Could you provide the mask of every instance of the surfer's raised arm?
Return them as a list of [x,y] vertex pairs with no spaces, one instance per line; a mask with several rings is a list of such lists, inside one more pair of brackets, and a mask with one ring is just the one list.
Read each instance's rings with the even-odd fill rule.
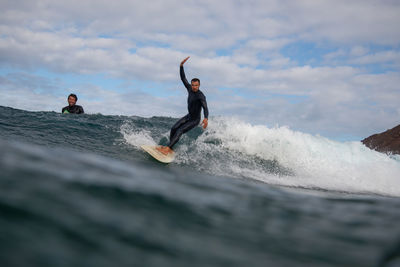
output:
[[180,76],[182,81],[184,85],[188,91],[191,90],[191,83],[190,85],[186,78],[183,66],[184,64],[190,57],[188,57],[184,59],[180,64]]
[[181,63],[180,66],[183,67],[184,63],[191,57],[190,56],[186,57]]

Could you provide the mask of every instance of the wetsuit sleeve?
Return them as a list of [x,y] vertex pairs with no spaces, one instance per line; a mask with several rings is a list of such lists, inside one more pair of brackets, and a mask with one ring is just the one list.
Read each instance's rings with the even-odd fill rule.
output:
[[191,90],[191,86],[187,80],[185,74],[183,66],[180,66],[180,76],[182,81],[184,85],[188,91]]
[[204,114],[204,118],[207,118],[208,119],[209,112],[208,109],[206,98],[203,94],[200,100],[201,104],[203,108]]
[[82,106],[80,106],[80,113],[79,111],[80,114],[84,114],[84,110]]

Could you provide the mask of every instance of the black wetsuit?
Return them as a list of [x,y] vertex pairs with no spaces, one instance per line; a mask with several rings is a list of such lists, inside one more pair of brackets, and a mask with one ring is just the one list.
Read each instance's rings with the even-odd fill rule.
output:
[[182,118],[177,122],[175,124],[171,129],[170,136],[170,142],[168,146],[172,149],[173,147],[178,141],[183,134],[197,126],[200,122],[201,116],[201,108],[203,108],[205,118],[208,118],[208,109],[207,105],[206,98],[203,93],[199,90],[193,93],[191,85],[187,80],[185,75],[183,65],[180,68],[180,76],[182,81],[188,92],[188,114]]
[[62,109],[62,113],[66,113],[83,114],[84,112],[84,111],[82,107],[83,106],[76,105],[72,105],[74,106],[67,106]]

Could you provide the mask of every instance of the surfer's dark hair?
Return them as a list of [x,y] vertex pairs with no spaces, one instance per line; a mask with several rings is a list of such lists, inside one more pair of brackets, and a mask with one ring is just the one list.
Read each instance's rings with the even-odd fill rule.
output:
[[68,98],[71,97],[75,98],[75,102],[76,101],[78,100],[78,96],[77,98],[76,94],[71,93],[68,97]]
[[200,79],[196,78],[194,78],[190,81],[193,82],[198,82],[200,86]]

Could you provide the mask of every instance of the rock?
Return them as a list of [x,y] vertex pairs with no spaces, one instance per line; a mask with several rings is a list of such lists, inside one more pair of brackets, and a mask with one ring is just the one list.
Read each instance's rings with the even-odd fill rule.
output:
[[373,149],[380,152],[396,154],[400,154],[400,125],[397,126],[391,129],[381,133],[372,135],[362,140],[361,142],[365,145],[371,149]]

